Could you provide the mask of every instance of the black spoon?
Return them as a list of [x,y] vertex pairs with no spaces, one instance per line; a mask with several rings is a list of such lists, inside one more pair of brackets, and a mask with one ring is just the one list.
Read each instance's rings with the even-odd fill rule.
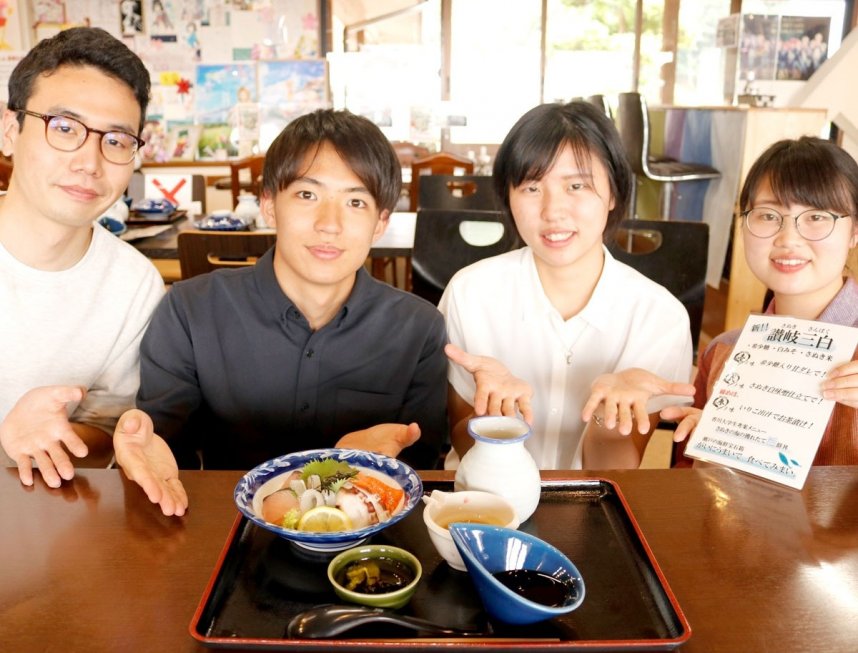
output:
[[335,637],[353,628],[370,623],[387,623],[405,627],[424,633],[436,635],[445,635],[461,637],[478,636],[484,637],[491,634],[490,631],[453,628],[447,627],[416,617],[395,613],[384,609],[359,606],[333,605],[323,605],[297,614],[290,620],[286,632],[290,638],[305,638],[310,639]]

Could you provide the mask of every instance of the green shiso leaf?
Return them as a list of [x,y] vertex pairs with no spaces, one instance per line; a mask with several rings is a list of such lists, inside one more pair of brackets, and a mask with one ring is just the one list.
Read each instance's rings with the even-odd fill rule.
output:
[[322,488],[336,492],[341,486],[344,481],[356,475],[358,471],[343,461],[338,461],[331,458],[315,460],[308,463],[303,467],[301,475],[302,480],[307,481],[311,475],[318,475],[320,479]]

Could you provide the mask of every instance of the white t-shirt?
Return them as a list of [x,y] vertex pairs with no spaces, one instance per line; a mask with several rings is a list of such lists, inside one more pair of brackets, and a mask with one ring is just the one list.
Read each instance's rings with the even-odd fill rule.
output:
[[89,391],[81,404],[69,406],[71,420],[97,426],[112,434],[118,416],[133,405],[139,384],[139,343],[153,310],[164,294],[164,284],[156,268],[145,256],[100,226],[95,226],[90,245],[84,256],[71,268],[60,271],[37,270],[23,264],[0,245],[0,413],[1,422],[24,393],[35,387],[50,385],[83,385]]
[[[615,260],[606,249],[603,271],[592,296],[582,311],[565,322],[547,298],[540,283],[531,248],[524,248],[483,260],[459,271],[449,283],[438,307],[446,318],[449,341],[471,354],[496,357],[516,376],[529,382],[534,389],[533,404],[534,415],[533,434],[525,444],[541,469],[580,469],[582,465],[582,436],[585,425],[580,416],[593,380],[599,375],[639,366],[671,381],[690,382],[692,346],[688,315],[684,307],[671,293],[628,266]],[[470,372],[450,363],[447,380],[462,398],[472,403],[476,386]],[[650,414],[676,401],[668,397],[653,399],[648,407]]]

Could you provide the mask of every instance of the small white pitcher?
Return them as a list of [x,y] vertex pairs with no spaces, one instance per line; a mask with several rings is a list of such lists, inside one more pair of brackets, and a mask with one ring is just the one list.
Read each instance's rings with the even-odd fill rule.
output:
[[532,434],[529,425],[518,418],[499,416],[485,416],[469,419],[468,431],[475,441],[474,445],[463,457],[456,471],[454,490],[480,490],[490,492],[506,498],[515,508],[519,521],[523,522],[532,515],[538,504],[541,491],[541,481],[538,467],[523,443]]

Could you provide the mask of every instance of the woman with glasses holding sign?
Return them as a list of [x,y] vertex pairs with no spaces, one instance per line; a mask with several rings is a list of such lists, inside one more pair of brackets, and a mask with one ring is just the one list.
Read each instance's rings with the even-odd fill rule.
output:
[[8,109],[2,115],[3,153],[12,157],[14,165],[7,193],[0,200],[0,405],[0,444],[25,485],[33,485],[35,467],[51,488],[74,476],[73,456],[86,466],[105,466],[114,454],[129,478],[137,481],[165,514],[183,514],[187,500],[168,446],[157,437],[144,442],[120,434],[111,439],[118,416],[133,406],[139,382],[139,343],[153,310],[164,294],[163,282],[154,266],[139,252],[94,223],[124,192],[131,176],[150,91],[149,74],[139,58],[118,40],[98,28],[72,28],[40,42],[19,62],[10,76]]
[[[763,153],[750,169],[740,196],[744,248],[747,262],[754,275],[773,292],[773,298],[765,313],[858,327],[858,284],[852,275],[844,272],[850,251],[858,244],[858,165],[852,157],[832,142],[804,136],[797,140],[780,140]],[[814,460],[814,465],[858,465],[858,362],[853,353],[853,360],[834,369],[822,383],[823,397],[837,402]],[[699,357],[694,407],[668,407],[661,412],[662,418],[679,422],[673,439],[680,443],[697,427],[701,412],[739,336],[739,329],[720,334]],[[688,466],[692,460],[681,455],[676,466]]]

